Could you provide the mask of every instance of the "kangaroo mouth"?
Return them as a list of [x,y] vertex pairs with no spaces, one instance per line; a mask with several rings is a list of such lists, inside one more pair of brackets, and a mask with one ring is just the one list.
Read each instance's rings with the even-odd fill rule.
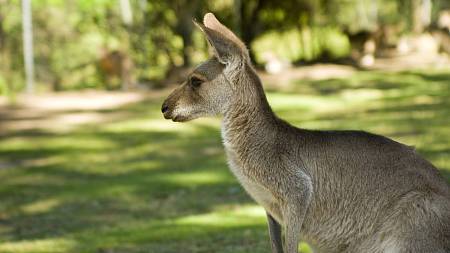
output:
[[171,118],[173,122],[183,122],[188,121],[188,118],[183,116],[176,116]]
[[183,122],[188,121],[188,118],[184,116],[179,115],[175,115],[175,117],[172,112],[166,111],[168,112],[163,113],[164,118],[168,120],[172,120],[174,122]]
[[171,112],[164,112],[163,115],[165,119],[172,119],[172,117]]

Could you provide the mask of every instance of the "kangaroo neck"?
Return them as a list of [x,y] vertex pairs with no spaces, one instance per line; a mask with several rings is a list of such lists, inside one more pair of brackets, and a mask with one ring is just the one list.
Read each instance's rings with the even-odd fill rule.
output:
[[243,147],[248,147],[248,144],[252,144],[263,141],[268,141],[275,135],[277,119],[270,106],[267,100],[260,82],[255,73],[250,73],[255,76],[246,77],[247,82],[240,87],[238,87],[238,97],[231,102],[228,109],[224,114],[222,125],[222,136],[226,148],[231,148],[237,151]]

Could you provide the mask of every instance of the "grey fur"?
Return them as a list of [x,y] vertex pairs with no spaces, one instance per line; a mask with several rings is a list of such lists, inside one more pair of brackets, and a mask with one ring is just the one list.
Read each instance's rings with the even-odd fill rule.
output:
[[296,253],[300,238],[312,245],[316,252],[379,253],[450,252],[450,188],[434,166],[419,156],[414,149],[382,136],[359,131],[317,131],[297,128],[278,118],[272,111],[267,101],[260,81],[250,62],[247,51],[241,42],[210,13],[205,16],[203,24],[196,23],[205,34],[215,53],[214,57],[198,67],[192,74],[205,81],[198,87],[193,87],[192,77],[172,93],[163,104],[164,117],[176,121],[187,121],[198,117],[223,114],[222,136],[230,169],[251,197],[267,211],[272,253],[282,253],[281,226],[284,230],[284,253]]

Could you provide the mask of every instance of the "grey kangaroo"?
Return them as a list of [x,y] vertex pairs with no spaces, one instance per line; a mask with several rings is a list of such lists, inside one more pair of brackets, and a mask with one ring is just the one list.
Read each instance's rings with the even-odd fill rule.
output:
[[278,118],[271,110],[259,79],[250,61],[248,51],[241,40],[217,20],[213,14],[207,13],[202,23],[194,21],[204,34],[213,51],[213,56],[194,70],[183,84],[172,92],[162,105],[163,116],[176,122],[185,122],[202,116],[223,115],[222,137],[230,169],[251,197],[266,210],[272,253],[297,253],[300,239],[310,244],[315,252],[382,253],[450,253],[450,187],[433,165],[419,156],[412,148],[385,137],[360,131],[322,131],[297,128]]

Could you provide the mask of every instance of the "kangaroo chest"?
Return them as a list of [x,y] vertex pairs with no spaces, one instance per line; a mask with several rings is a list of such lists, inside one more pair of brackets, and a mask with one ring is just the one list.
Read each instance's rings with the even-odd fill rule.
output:
[[258,180],[262,175],[257,174],[269,169],[259,163],[258,155],[254,155],[252,159],[246,159],[245,162],[240,159],[236,145],[240,146],[245,145],[241,141],[240,137],[244,138],[246,137],[240,134],[239,141],[236,141],[236,136],[227,131],[226,127],[227,122],[225,121],[221,130],[222,138],[226,153],[229,167],[231,171],[248,194],[260,205],[276,219],[281,222],[281,217],[278,201],[267,187],[267,186]]
[[270,191],[259,182],[256,178],[249,174],[245,166],[237,157],[232,151],[226,149],[228,163],[231,171],[246,191],[257,203],[263,207],[270,213],[279,220],[281,218],[279,213],[278,206],[278,202]]

